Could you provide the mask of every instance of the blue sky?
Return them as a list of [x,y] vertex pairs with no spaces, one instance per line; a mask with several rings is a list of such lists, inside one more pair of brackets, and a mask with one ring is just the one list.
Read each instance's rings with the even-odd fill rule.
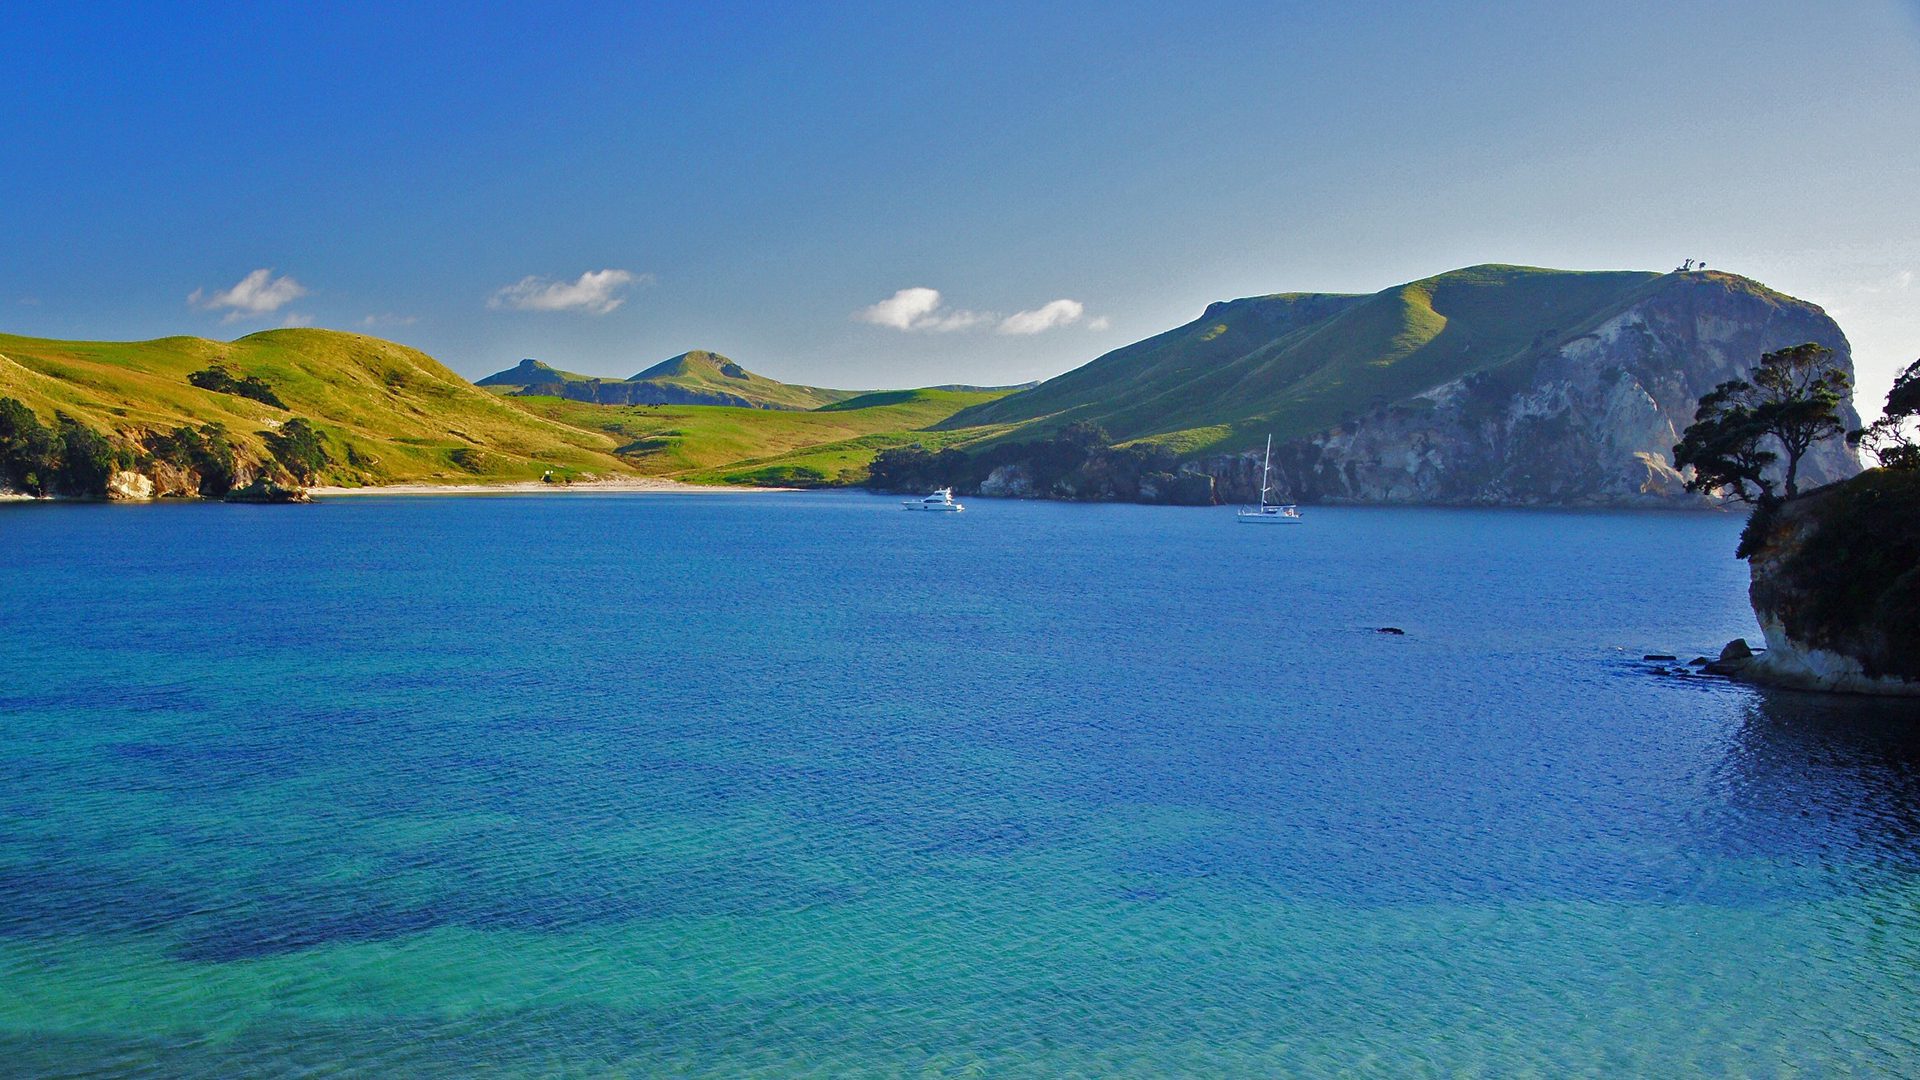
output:
[[621,376],[690,347],[714,348],[771,377],[851,388],[1044,378],[1193,317],[1211,300],[1283,290],[1370,291],[1477,261],[1664,270],[1691,255],[1825,305],[1854,339],[1868,413],[1920,341],[1920,6],[1910,2],[1627,3],[1445,4],[490,5],[459,13],[397,5],[11,5],[0,30],[10,70],[0,105],[0,329],[49,336],[130,338],[182,333],[229,337],[289,322],[367,331],[421,347],[474,377],[532,355],[578,371]]

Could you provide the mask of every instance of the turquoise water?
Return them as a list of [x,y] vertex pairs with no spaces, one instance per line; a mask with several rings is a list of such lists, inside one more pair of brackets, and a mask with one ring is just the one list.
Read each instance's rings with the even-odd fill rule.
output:
[[353,498],[309,506],[0,506],[0,1066],[10,1075],[755,1075],[1910,1074],[1920,1068],[1920,746],[1911,709],[1654,675],[1642,652],[1697,653],[1754,633],[1731,519],[1713,516],[1313,508],[1304,528],[1236,528],[1230,511],[978,501],[958,517],[912,515],[864,494]]

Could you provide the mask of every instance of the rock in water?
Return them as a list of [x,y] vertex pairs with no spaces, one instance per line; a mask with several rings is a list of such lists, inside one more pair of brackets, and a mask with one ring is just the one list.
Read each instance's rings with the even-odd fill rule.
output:
[[1718,659],[1704,665],[1703,670],[1708,674],[1730,676],[1736,674],[1752,661],[1753,653],[1744,638],[1732,639],[1722,650]]
[[224,499],[229,502],[271,504],[307,503],[313,501],[305,489],[276,483],[264,477],[259,477],[243,487],[236,488],[228,492]]

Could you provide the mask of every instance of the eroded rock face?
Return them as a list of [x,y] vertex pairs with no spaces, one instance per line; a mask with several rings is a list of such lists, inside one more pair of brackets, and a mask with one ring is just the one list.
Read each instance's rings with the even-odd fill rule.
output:
[[154,499],[156,490],[155,481],[150,477],[135,471],[123,470],[112,473],[107,482],[106,497],[114,501],[145,501]]
[[979,485],[978,494],[996,497],[1031,497],[1036,495],[1028,469],[1019,465],[1004,465],[998,467]]
[[1751,602],[1769,647],[1738,672],[1741,678],[1808,689],[1920,697],[1920,474],[1876,470],[1851,481],[1825,488],[1790,502],[1750,527]]
[[[1850,349],[1841,329],[1817,305],[1758,290],[1739,278],[1690,274],[1578,335],[1548,347],[1525,363],[1449,381],[1406,403],[1380,408],[1328,432],[1274,446],[1275,490],[1297,501],[1493,505],[1675,506],[1699,504],[1671,464],[1671,453],[1703,395],[1725,380],[1747,376],[1764,353],[1812,340],[1834,350],[1840,365],[1852,372]],[[1857,456],[1838,439],[1817,448],[1802,462],[1799,481],[1803,490],[1857,475]],[[1223,501],[1251,501],[1259,492],[1259,457],[1237,455],[1207,460]],[[1849,430],[1859,423],[1850,404],[1842,417]]]

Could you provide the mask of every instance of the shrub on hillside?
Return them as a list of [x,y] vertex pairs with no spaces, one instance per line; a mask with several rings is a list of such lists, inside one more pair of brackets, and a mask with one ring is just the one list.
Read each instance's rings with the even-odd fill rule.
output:
[[256,376],[250,375],[237,380],[222,366],[217,364],[189,375],[189,381],[195,386],[215,392],[230,394],[254,400],[282,409],[287,408],[268,383]]
[[49,493],[54,482],[58,461],[53,430],[41,423],[36,415],[19,400],[0,397],[0,486],[25,494],[44,495]]
[[197,477],[198,493],[204,496],[222,496],[232,489],[236,480],[237,456],[223,426],[216,423],[209,423],[197,429],[185,426],[174,429],[171,433],[151,437],[148,442],[148,450],[156,459],[194,473]]
[[310,484],[322,468],[332,462],[324,446],[320,432],[303,419],[296,418],[288,421],[276,431],[262,432],[262,436],[275,459],[295,481],[304,484]]
[[56,442],[59,458],[55,471],[55,489],[62,493],[72,495],[100,495],[106,492],[109,479],[115,471],[132,467],[132,456],[128,451],[113,444],[104,436],[82,425],[70,416],[59,414]]

